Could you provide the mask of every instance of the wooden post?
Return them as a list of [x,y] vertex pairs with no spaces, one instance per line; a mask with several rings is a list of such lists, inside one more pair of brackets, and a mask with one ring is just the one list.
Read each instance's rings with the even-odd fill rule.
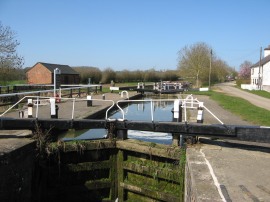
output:
[[117,130],[116,135],[117,135],[117,139],[123,140],[127,139],[127,131],[129,130],[123,129],[119,130]]
[[[14,97],[14,104],[18,102],[19,100],[19,96],[16,94]],[[15,106],[13,107],[16,109],[20,108],[19,107],[18,104]]]
[[110,193],[110,200],[112,201],[116,201],[116,199],[118,196],[118,176],[117,159],[117,151],[115,150],[111,151],[113,152],[110,156],[110,160],[111,164],[110,173],[111,186]]
[[126,199],[124,188],[120,185],[124,182],[125,177],[124,175],[125,173],[123,167],[124,156],[124,152],[121,150],[119,150],[117,156],[117,163],[118,179],[118,201],[125,201]]
[[68,97],[72,98],[72,89],[70,89],[70,96]]
[[16,85],[14,86],[13,87],[13,93],[17,93],[17,89]]

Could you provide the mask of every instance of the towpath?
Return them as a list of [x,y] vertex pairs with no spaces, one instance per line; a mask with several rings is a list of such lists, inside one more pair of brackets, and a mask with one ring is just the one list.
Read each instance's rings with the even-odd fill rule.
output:
[[[200,138],[200,143],[189,147],[187,150],[187,164],[190,170],[191,176],[195,186],[192,189],[197,200],[198,201],[245,201],[249,202],[266,201],[270,201],[270,185],[269,183],[270,173],[268,169],[270,166],[270,144],[262,143],[249,142],[226,140],[219,139],[213,140],[205,138]],[[216,86],[218,90],[229,95],[240,97],[247,100],[254,105],[258,106],[267,110],[270,110],[270,100],[241,90],[234,87],[232,83],[224,83]],[[206,106],[218,116],[225,124],[242,125],[252,125],[229,112],[224,110],[216,103],[210,100],[206,97],[199,98],[200,99],[205,102]],[[208,119],[209,124],[214,123],[212,119]]]
[[248,101],[252,104],[259,107],[263,108],[270,111],[270,99],[265,98],[248,92],[237,88],[235,88],[235,82],[226,82],[228,83],[223,83],[215,85],[216,88],[222,92],[226,94],[242,98]]

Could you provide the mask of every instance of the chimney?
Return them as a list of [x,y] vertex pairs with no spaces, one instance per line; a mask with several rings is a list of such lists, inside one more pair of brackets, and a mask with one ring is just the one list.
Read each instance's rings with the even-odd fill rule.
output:
[[270,44],[268,47],[264,49],[264,57],[268,57],[266,56],[270,55]]

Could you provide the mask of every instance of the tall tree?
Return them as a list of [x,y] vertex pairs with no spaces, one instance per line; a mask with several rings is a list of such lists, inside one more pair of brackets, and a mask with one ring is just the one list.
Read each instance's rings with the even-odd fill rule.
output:
[[179,51],[179,57],[178,68],[180,71],[180,76],[183,77],[191,77],[196,79],[196,87],[200,87],[200,82],[202,82],[208,78],[209,74],[210,58],[210,54],[211,48],[206,44],[202,42],[189,46],[185,46],[182,50]]
[[14,80],[12,79],[17,78],[13,75],[16,74],[16,70],[20,69],[22,67],[23,63],[23,57],[18,56],[17,52],[16,50],[20,43],[16,40],[16,35],[14,31],[12,31],[10,27],[2,25],[1,20],[0,22],[0,80],[4,83],[9,80]]

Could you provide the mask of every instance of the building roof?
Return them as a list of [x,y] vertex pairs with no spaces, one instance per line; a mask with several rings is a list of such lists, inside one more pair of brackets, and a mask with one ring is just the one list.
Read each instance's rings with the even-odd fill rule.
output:
[[[61,74],[80,74],[74,70],[69,66],[67,65],[53,64],[47,63],[40,62],[36,63],[36,64],[40,63],[41,64],[45,67],[51,72],[53,73],[54,71],[54,69],[58,68],[61,72]],[[35,66],[34,64],[33,68]]]
[[[267,56],[261,59],[261,65],[265,65],[266,63],[270,62],[270,55]],[[258,63],[253,64],[250,68],[257,67],[260,65],[260,61],[256,62]]]

